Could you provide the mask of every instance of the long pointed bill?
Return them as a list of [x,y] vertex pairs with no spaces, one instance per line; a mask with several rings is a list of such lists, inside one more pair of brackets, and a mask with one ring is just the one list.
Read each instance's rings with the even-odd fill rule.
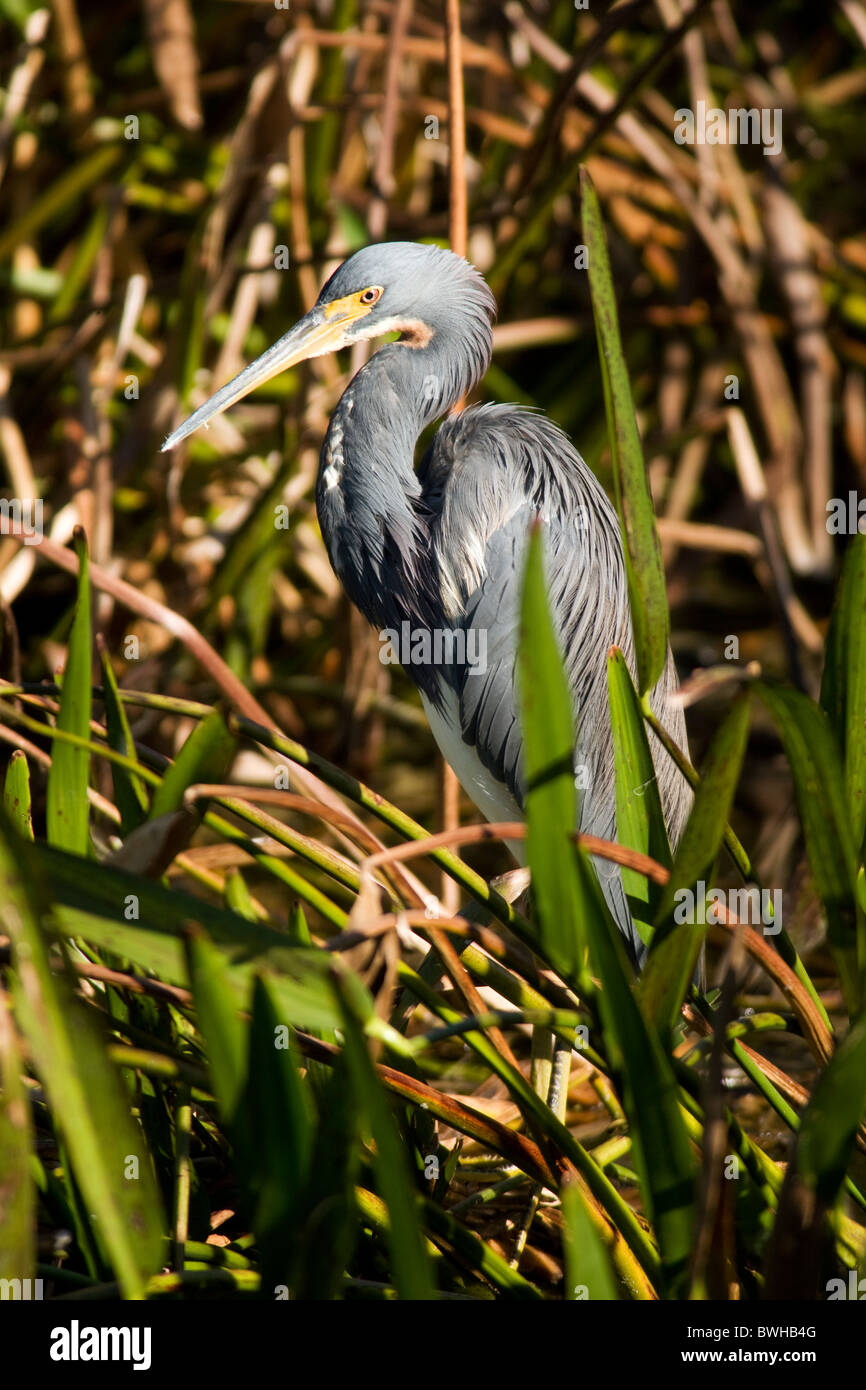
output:
[[335,351],[344,345],[346,328],[360,314],[343,301],[314,307],[287,333],[191,414],[163,443],[162,451],[170,450],[197,429],[241,399],[258,386],[299,362]]

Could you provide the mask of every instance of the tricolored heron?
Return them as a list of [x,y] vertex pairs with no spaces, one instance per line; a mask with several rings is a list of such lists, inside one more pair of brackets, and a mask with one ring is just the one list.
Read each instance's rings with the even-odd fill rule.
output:
[[[516,683],[519,602],[526,542],[534,518],[543,519],[549,597],[579,724],[575,761],[582,790],[580,829],[609,840],[616,837],[613,753],[607,696],[606,654],[615,643],[632,665],[633,645],[626,576],[618,518],[599,482],[561,430],[542,415],[515,405],[480,405],[446,418],[416,469],[415,449],[420,433],[477,385],[491,359],[495,301],[483,278],[466,260],[435,246],[397,242],[367,246],[347,259],[325,284],[315,305],[290,331],[194,412],[164,443],[166,450],[279,372],[301,361],[398,330],[402,337],[381,347],[351,380],[334,412],[323,444],[316,493],[318,516],[332,566],[354,604],[379,629],[407,636],[421,658],[407,661],[440,749],[473,802],[490,821],[520,819],[524,792],[522,742]],[[676,842],[690,804],[690,788],[655,743],[656,774],[671,839]],[[628,912],[618,870],[600,859],[595,863],[606,898],[636,958],[643,953]],[[677,681],[671,652],[652,698],[653,707],[681,747],[686,747],[683,715],[669,700]]]

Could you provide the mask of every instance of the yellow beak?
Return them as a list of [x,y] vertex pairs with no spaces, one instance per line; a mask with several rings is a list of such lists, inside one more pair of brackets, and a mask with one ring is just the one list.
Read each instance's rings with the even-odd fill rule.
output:
[[336,351],[347,343],[346,331],[350,324],[369,313],[369,308],[358,303],[356,295],[313,307],[293,328],[230,381],[223,386],[169,435],[162,446],[163,452],[171,449],[197,429],[241,399],[258,386],[297,363]]

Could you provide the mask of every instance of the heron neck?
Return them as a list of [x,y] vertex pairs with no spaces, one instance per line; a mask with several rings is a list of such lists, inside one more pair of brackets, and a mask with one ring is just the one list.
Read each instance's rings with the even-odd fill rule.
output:
[[322,449],[317,486],[317,512],[331,563],[353,603],[379,628],[397,628],[406,618],[416,627],[435,628],[440,601],[430,560],[429,512],[415,470],[415,445],[423,428],[446,412],[475,382],[488,363],[441,352],[435,333],[427,346],[415,348],[396,343],[385,346],[356,374],[334,411]]

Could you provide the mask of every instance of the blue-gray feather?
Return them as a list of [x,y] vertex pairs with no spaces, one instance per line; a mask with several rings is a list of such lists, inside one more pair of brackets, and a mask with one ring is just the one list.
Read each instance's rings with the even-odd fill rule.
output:
[[[415,472],[414,450],[420,432],[477,383],[490,361],[495,303],[482,277],[466,261],[436,247],[396,243],[364,248],[340,267],[321,292],[320,304],[377,285],[384,293],[356,336],[365,338],[394,325],[406,326],[407,342],[386,344],[356,375],[336,408],[324,443],[317,487],[317,510],[332,563],[352,600],[377,627],[484,632],[487,669],[475,674],[466,662],[444,666],[411,664],[409,669],[430,709],[459,722],[459,732],[505,797],[505,804],[523,804],[524,775],[515,672],[521,580],[529,527],[537,515],[543,519],[549,598],[564,658],[579,731],[575,762],[586,767],[580,828],[607,839],[616,839],[613,753],[607,696],[606,657],[611,644],[619,646],[633,669],[633,643],[619,521],[603,489],[563,432],[544,416],[512,405],[482,405],[446,419]],[[687,786],[653,739],[660,793],[672,842],[677,841],[691,801]],[[671,655],[652,699],[653,707],[681,747],[687,746],[683,715],[669,700],[676,681]],[[642,954],[628,915],[619,873],[613,866],[596,861],[605,895],[636,955]]]

